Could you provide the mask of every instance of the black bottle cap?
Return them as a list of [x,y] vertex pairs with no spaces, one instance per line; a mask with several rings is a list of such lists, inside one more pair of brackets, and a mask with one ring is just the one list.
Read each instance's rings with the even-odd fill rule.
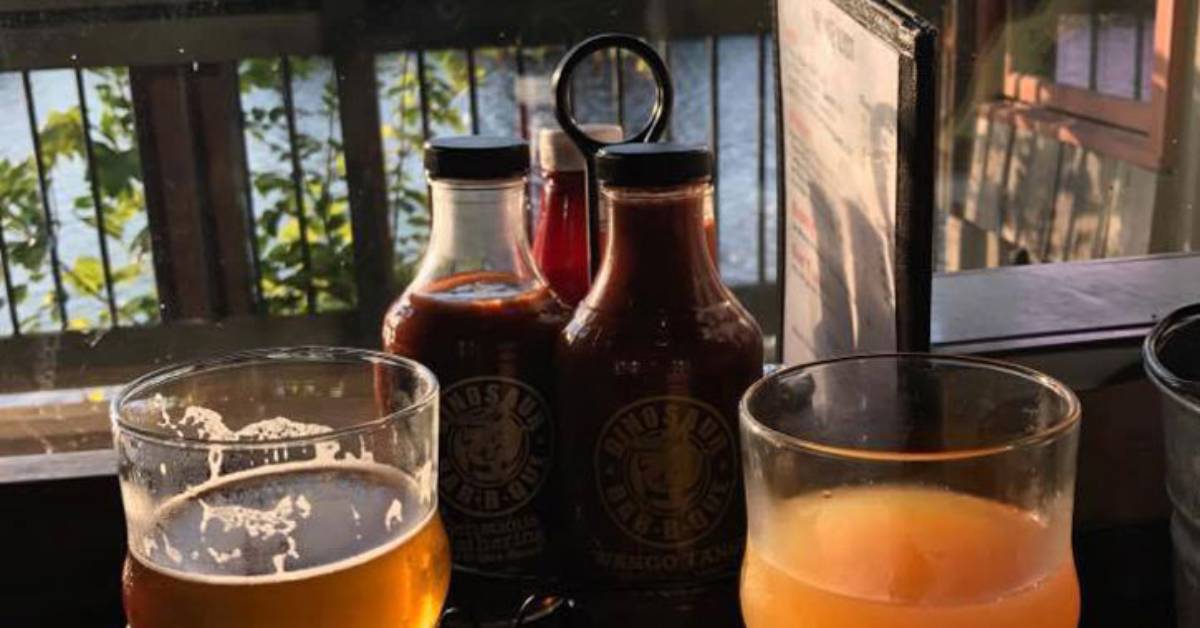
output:
[[482,180],[510,178],[527,174],[530,168],[530,153],[527,143],[521,138],[481,136],[452,136],[432,139],[426,142],[424,148],[424,162],[427,173],[431,178],[464,179]]
[[710,151],[702,146],[668,143],[634,143],[606,147],[597,154],[597,178],[608,185],[623,187],[664,187],[711,180],[713,172],[713,159]]

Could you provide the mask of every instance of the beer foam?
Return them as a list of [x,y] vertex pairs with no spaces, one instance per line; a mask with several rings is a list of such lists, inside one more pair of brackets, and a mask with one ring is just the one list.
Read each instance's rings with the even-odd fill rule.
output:
[[201,507],[202,516],[200,524],[201,532],[205,532],[210,521],[217,521],[222,524],[224,533],[238,528],[244,529],[251,539],[269,539],[277,535],[289,535],[297,526],[297,519],[292,516],[295,511],[302,518],[307,518],[311,513],[311,508],[301,511],[296,508],[292,496],[288,495],[281,499],[272,510],[260,510],[237,505],[225,506],[211,506],[202,499],[197,500]]
[[[417,482],[414,477],[393,467],[361,461],[335,462],[306,461],[260,467],[227,475],[177,496],[161,506],[154,515],[155,527],[162,531],[162,522],[189,503],[199,507],[200,542],[205,542],[205,532],[211,528],[223,533],[240,532],[257,542],[274,539],[283,544],[282,551],[269,555],[274,572],[247,575],[209,574],[191,573],[153,559],[154,551],[165,545],[172,563],[181,567],[182,554],[168,543],[165,532],[161,533],[162,546],[152,537],[143,537],[142,552],[133,551],[131,556],[145,566],[175,578],[208,584],[239,585],[271,584],[320,576],[360,565],[389,552],[421,532],[436,514],[436,501],[416,525],[404,526],[405,501],[394,497],[383,515],[382,527],[389,535],[382,543],[352,556],[323,565],[289,570],[286,565],[288,558],[299,560],[301,551],[293,535],[302,521],[310,518],[321,507],[303,493],[285,495],[270,507],[261,509],[237,505],[213,505],[199,497],[199,493],[262,476],[329,471],[341,473],[357,471],[392,480],[379,483],[385,486],[391,482],[407,486],[409,490],[397,489],[414,501],[410,506],[425,498],[421,489],[428,486]],[[218,566],[247,557],[239,546],[226,551],[206,545],[203,552]],[[363,514],[352,505],[347,506],[357,527]],[[189,554],[193,561],[204,555],[193,549]]]
[[[171,431],[179,438],[192,438],[209,442],[208,461],[210,480],[218,479],[224,455],[224,447],[230,443],[265,443],[280,442],[292,439],[311,437],[329,433],[334,430],[327,425],[297,421],[281,416],[253,422],[237,430],[229,429],[221,414],[211,409],[199,406],[186,406],[183,417],[178,420],[172,419],[162,394],[157,394],[154,401],[160,406],[160,420],[157,426]],[[340,451],[340,444],[331,441],[315,443],[316,458],[320,460],[333,461]],[[282,455],[285,461],[291,455],[286,448],[272,453],[277,463]],[[160,466],[160,472],[166,476],[165,466]]]
[[[417,470],[415,480],[418,487],[432,486],[436,486],[436,480],[433,461],[428,461]],[[421,506],[430,506],[433,499],[436,495],[436,490],[433,490],[420,493]]]
[[221,414],[211,409],[198,406],[186,406],[183,417],[176,421],[172,419],[161,396],[155,397],[161,408],[161,419],[158,426],[173,431],[179,438],[186,438],[191,431],[198,439],[218,443],[243,442],[257,442],[261,443],[316,436],[331,432],[332,428],[326,425],[300,422],[280,416],[251,423],[237,430],[230,429],[225,423]]
[[[229,552],[222,552],[214,548],[210,547],[206,548],[208,553],[216,563],[222,565],[232,560],[237,559],[242,557],[242,552],[240,548],[235,548]],[[198,557],[197,553],[193,552],[193,560],[197,559]]]
[[385,515],[384,524],[387,531],[391,531],[393,525],[401,525],[403,522],[403,505],[399,499],[394,499]]
[[181,564],[183,559],[180,551],[172,546],[168,537],[164,532],[161,536],[163,543],[163,550],[171,561],[177,564]]

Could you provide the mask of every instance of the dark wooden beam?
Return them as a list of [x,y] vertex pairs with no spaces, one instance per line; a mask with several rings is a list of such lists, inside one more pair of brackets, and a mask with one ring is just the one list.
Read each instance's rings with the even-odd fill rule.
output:
[[189,91],[195,128],[197,164],[203,175],[203,190],[213,229],[210,255],[215,257],[218,285],[216,310],[219,316],[258,314],[256,267],[251,244],[254,236],[250,200],[246,150],[242,122],[237,64],[233,62],[194,65],[189,75]]
[[156,276],[164,321],[194,318],[211,319],[258,312],[256,275],[252,247],[253,229],[236,63],[131,67],[130,74],[153,245]]
[[[67,7],[53,12],[35,9],[24,0],[8,8],[0,2],[0,71],[75,66],[117,66],[227,61],[241,58],[292,55],[334,54],[339,42],[329,40],[328,16],[310,3],[268,4],[269,10],[256,3],[216,3],[201,11],[182,12],[169,4],[142,2],[122,10]],[[458,2],[403,1],[370,3],[355,16],[355,31],[334,30],[363,50],[380,52],[419,48],[445,48],[556,45],[606,31],[632,32],[654,40],[730,34],[753,34],[770,28],[770,2],[764,0],[736,4],[718,0],[613,0],[601,3],[590,0],[509,0],[500,8],[490,0],[462,0]]]
[[118,385],[161,366],[187,360],[256,348],[302,345],[328,345],[376,348],[379,342],[378,324],[364,325],[352,311],[334,314],[270,318],[250,316],[229,318],[217,323],[198,321],[183,321],[168,325],[141,327],[129,327],[93,332],[68,332],[52,334],[28,334],[0,339],[0,355],[6,356],[0,363],[0,393]]
[[204,213],[204,180],[197,167],[197,145],[192,130],[192,109],[188,94],[187,70],[181,66],[131,67],[130,75],[149,223],[153,239],[153,254],[158,292],[164,321],[192,318],[211,318],[215,313],[214,271],[206,251],[210,231]]
[[394,245],[388,215],[388,202],[386,172],[380,128],[380,117],[374,54],[360,51],[346,51],[338,54],[335,59],[342,132],[345,151],[346,173],[352,224],[355,278],[358,308],[363,320],[378,324],[396,292],[394,273]]
[[325,50],[319,14],[307,13],[238,15],[120,21],[72,20],[18,27],[9,25],[0,26],[0,71],[81,66],[121,66],[216,62],[252,57],[269,57],[281,54],[318,54]]

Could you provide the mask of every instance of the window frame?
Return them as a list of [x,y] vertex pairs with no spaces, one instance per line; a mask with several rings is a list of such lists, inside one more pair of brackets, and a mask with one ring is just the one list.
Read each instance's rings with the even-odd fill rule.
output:
[[[1005,41],[1002,95],[1005,99],[998,107],[1004,116],[1014,119],[1062,142],[1097,151],[1151,170],[1160,171],[1172,167],[1172,155],[1168,148],[1167,136],[1170,119],[1171,90],[1182,82],[1177,66],[1184,64],[1172,62],[1184,57],[1177,48],[1186,37],[1177,37],[1177,26],[1184,26],[1180,18],[1189,15],[1184,0],[1157,0],[1155,7],[1155,24],[1152,49],[1154,55],[1148,100],[1142,101],[1123,98],[1054,82],[1044,77],[1018,71],[1011,39]],[[1010,16],[1013,10],[1012,0],[1008,1]]]

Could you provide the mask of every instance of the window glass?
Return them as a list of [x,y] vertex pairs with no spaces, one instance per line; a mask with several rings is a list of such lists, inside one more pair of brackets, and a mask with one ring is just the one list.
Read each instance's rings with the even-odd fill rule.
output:
[[1191,250],[1196,237],[1191,170],[1191,74],[1185,70],[1195,48],[1195,26],[1178,0],[987,0],[936,3],[920,8],[942,27],[942,171],[939,194],[940,229],[939,266],[947,271],[1025,264],[1118,258]]

